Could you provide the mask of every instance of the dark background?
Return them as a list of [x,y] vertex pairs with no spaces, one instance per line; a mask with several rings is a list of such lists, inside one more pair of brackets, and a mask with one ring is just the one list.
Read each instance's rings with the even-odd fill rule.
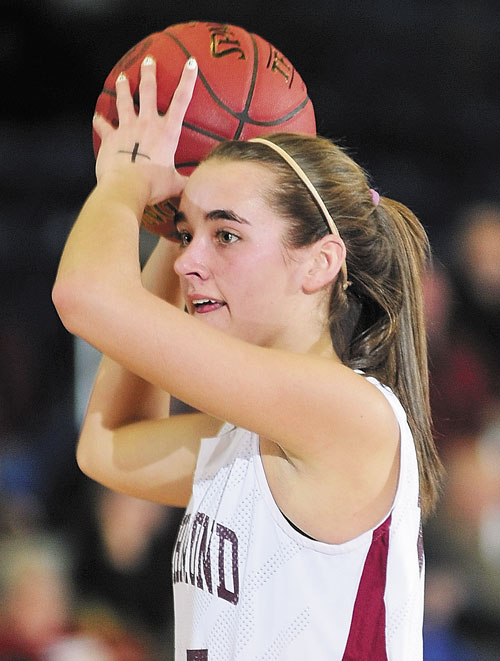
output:
[[0,483],[7,495],[30,496],[48,528],[64,527],[71,518],[82,481],[73,458],[75,439],[73,341],[61,326],[51,304],[50,291],[63,243],[76,213],[94,183],[91,126],[94,105],[107,74],[127,49],[150,33],[177,22],[201,19],[233,23],[263,36],[288,56],[306,83],[316,111],[318,132],[347,144],[355,158],[371,173],[375,187],[382,193],[402,201],[415,211],[429,231],[435,254],[445,262],[450,258],[451,242],[461,208],[477,200],[498,201],[500,178],[500,57],[500,4],[483,0],[413,0],[401,1],[319,0],[278,2],[258,0],[190,2],[153,0],[2,0],[0,44],[0,435],[1,442]]
[[[50,288],[63,242],[77,210],[94,183],[91,123],[95,102],[108,72],[132,44],[168,25],[197,18],[230,22],[262,35],[287,55],[305,80],[317,114],[318,132],[341,141],[370,172],[379,191],[402,201],[415,211],[428,229],[435,253],[445,258],[459,209],[473,201],[497,198],[499,189],[500,135],[500,57],[500,7],[494,2],[383,1],[373,2],[321,0],[278,2],[184,2],[117,0],[3,0],[0,45],[0,78],[2,89],[0,112],[0,305],[5,346],[0,389],[7,423],[38,435],[47,424],[54,434],[66,436],[71,425],[71,342],[61,328],[50,303]],[[11,369],[19,354],[24,356],[22,368]],[[30,371],[29,381],[18,370]]]

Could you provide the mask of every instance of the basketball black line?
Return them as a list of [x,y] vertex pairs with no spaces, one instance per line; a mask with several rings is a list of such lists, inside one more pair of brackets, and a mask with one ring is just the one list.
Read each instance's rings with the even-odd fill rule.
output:
[[[222,102],[212,89],[200,68],[198,68],[198,75],[202,83],[214,102],[221,108],[240,122],[233,139],[237,139],[241,134],[243,127],[246,123],[258,126],[272,126],[281,124],[296,115],[308,103],[309,99],[308,94],[300,104],[283,116],[266,122],[252,119],[248,114],[249,100],[247,95],[247,101],[243,110],[239,112],[233,110],[228,106]],[[254,68],[252,73],[251,90],[251,95],[253,96],[256,80],[256,72],[258,63],[258,59],[256,54],[257,46],[253,35],[249,33],[254,45]],[[191,53],[186,48],[182,42],[174,35],[166,30],[158,34],[165,34],[173,40],[179,47],[187,58],[191,57]]]
[[[204,75],[199,66],[198,71],[198,76],[207,91],[215,103],[233,117],[239,120],[241,114],[231,109],[230,107],[223,103],[221,99],[215,94]],[[165,30],[159,34],[165,34],[171,38],[179,47],[188,60],[191,56],[190,52],[186,49],[184,45],[177,37],[166,30]]]
[[[301,104],[284,116],[275,120],[261,121],[249,119],[246,123],[252,125],[269,127],[278,126],[294,116],[304,108],[309,101],[308,95]],[[183,121],[183,126],[188,128],[192,131],[221,142],[228,139],[226,137],[215,134],[195,125]]]
[[[256,41],[253,34],[249,34],[253,45],[253,51],[254,59],[252,71],[252,75],[249,89],[242,116],[248,118],[248,112],[253,96],[255,89],[258,65],[258,49]],[[244,119],[240,119],[239,125],[232,139],[239,139],[243,130],[245,123]]]
[[307,94],[302,102],[292,110],[285,115],[279,118],[273,120],[265,121],[255,120],[250,117],[246,120],[247,124],[258,126],[276,126],[285,122],[289,119],[293,118],[297,114],[305,107],[310,100],[309,96]]
[[[206,136],[214,139],[220,141],[226,140],[227,138],[214,133],[200,127],[196,126],[184,121],[183,126]],[[116,100],[116,92],[113,90],[107,88],[103,88],[101,94],[105,94],[110,96]],[[138,98],[138,93],[133,95],[134,106],[138,111],[139,107]],[[163,116],[167,113],[165,111],[158,110],[159,115]],[[113,121],[113,125],[118,126],[118,120]]]
[[[292,118],[304,108],[310,100],[309,96],[307,94],[303,101],[297,106],[286,114],[273,120],[264,121],[260,120],[255,120],[248,116],[244,123],[252,125],[269,127],[272,126],[277,126]],[[185,122],[182,124],[194,131],[220,141],[226,140],[226,136],[221,136],[199,127]],[[116,98],[116,94],[114,91],[104,87],[101,93]],[[233,117],[238,118],[238,114],[232,112],[230,113]],[[163,111],[159,111],[159,114],[163,115],[167,114]]]
[[272,55],[272,48],[271,44],[268,43],[269,47],[269,55],[268,60],[266,66],[266,68],[270,68],[269,67],[271,63]]
[[[252,125],[269,127],[278,126],[294,116],[304,108],[309,101],[309,97],[307,95],[303,102],[292,111],[286,115],[275,120],[261,121],[253,120],[249,119],[246,123]],[[197,133],[221,142],[228,139],[227,138],[208,131],[197,126],[183,121],[183,126]],[[187,163],[183,166],[198,165],[198,163]]]
[[187,122],[183,122],[183,127],[189,128],[189,129],[194,131],[205,136],[221,142],[228,139],[226,137],[222,136]]

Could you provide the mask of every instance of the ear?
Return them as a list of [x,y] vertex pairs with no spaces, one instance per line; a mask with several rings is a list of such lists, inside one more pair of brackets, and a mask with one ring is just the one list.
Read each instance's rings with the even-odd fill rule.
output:
[[346,257],[346,249],[343,240],[337,236],[330,234],[321,239],[311,246],[311,252],[303,282],[303,291],[307,294],[313,294],[327,286],[333,282],[339,272]]

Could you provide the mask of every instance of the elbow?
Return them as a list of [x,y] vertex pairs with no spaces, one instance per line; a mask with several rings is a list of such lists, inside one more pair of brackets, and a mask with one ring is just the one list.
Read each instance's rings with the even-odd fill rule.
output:
[[97,465],[95,460],[92,456],[92,452],[87,448],[85,443],[81,439],[78,443],[76,451],[76,462],[78,467],[83,474],[89,478],[104,485],[105,483],[97,470]]
[[[64,326],[72,334],[80,337],[97,348],[99,351],[103,351],[101,345],[110,335],[117,326],[117,320],[126,319],[130,309],[129,302],[132,296],[133,286],[127,283],[106,282],[101,279],[97,273],[87,277],[77,275],[57,279],[52,290],[52,298],[53,304]],[[140,281],[138,286],[142,288]]]
[[96,312],[98,308],[98,293],[99,289],[98,284],[93,285],[87,278],[84,282],[82,278],[76,277],[74,278],[58,279],[54,285],[52,291],[52,302],[62,323],[69,332],[90,342],[89,333],[91,329],[91,322],[95,317]]
[[78,334],[78,320],[82,315],[82,311],[83,303],[82,299],[79,295],[79,287],[74,283],[63,280],[57,280],[52,289],[52,301],[54,306],[61,321],[68,331],[74,334]]
[[88,477],[94,479],[94,477],[88,458],[87,454],[84,450],[83,445],[80,441],[77,446],[76,455],[76,460],[79,470]]
[[79,441],[76,450],[76,462],[79,469],[86,477],[99,484],[109,489],[120,491],[121,481],[116,479],[118,474],[113,470],[113,466],[99,447],[88,438],[82,437]]

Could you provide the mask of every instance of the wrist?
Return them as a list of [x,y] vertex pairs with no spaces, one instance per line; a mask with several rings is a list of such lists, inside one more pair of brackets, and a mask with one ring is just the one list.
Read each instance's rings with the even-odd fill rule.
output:
[[141,219],[144,209],[149,202],[151,195],[151,186],[149,181],[137,167],[132,164],[127,164],[113,170],[108,170],[106,173],[99,175],[96,190],[101,192],[109,198],[129,206],[134,212],[138,219]]

